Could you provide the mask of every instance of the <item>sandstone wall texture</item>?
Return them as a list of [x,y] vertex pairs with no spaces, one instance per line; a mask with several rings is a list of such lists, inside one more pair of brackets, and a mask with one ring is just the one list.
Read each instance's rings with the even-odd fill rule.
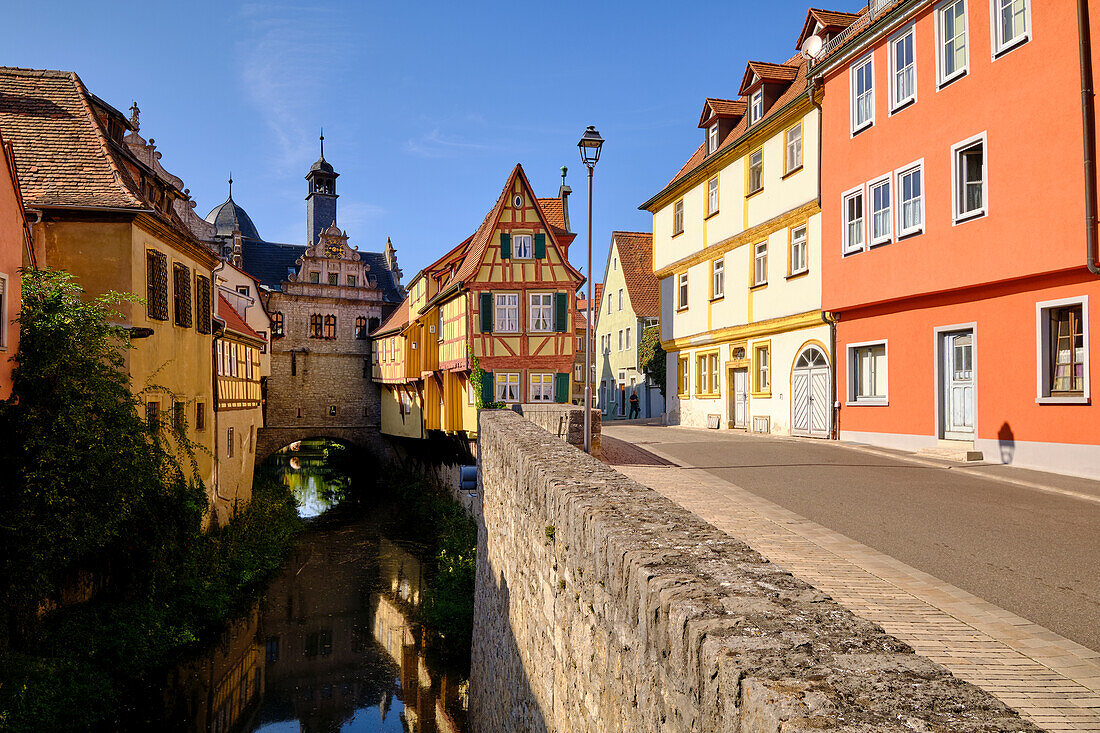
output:
[[[584,416],[582,407],[568,404],[552,403],[526,403],[514,406],[514,410],[532,422],[558,438],[583,451],[584,439]],[[591,447],[592,455],[597,457],[601,455],[601,417],[599,409],[591,409]]]
[[474,733],[558,732],[635,733],[763,733],[831,731],[870,733],[1000,733],[1038,730],[989,695],[960,680],[753,551],[664,498],[576,450],[512,411],[484,410],[479,414],[480,521],[470,715]]

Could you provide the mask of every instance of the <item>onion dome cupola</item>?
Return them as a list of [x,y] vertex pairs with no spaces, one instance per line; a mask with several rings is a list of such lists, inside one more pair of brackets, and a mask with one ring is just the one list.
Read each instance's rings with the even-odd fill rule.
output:
[[322,231],[336,223],[336,179],[339,175],[324,158],[323,149],[323,129],[320,138],[320,157],[311,167],[309,172],[305,177],[308,182],[307,205],[307,234],[309,247],[318,242]]
[[211,210],[205,217],[205,221],[214,225],[216,229],[216,237],[231,237],[234,231],[239,231],[242,238],[257,240],[261,239],[255,226],[245,210],[232,199],[232,178],[229,178],[229,195],[225,202]]

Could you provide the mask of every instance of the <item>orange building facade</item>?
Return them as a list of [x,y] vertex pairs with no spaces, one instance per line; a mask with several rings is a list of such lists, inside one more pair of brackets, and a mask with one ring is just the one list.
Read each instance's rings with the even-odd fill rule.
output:
[[21,283],[19,270],[26,264],[31,264],[30,259],[33,253],[30,247],[31,237],[24,213],[24,207],[15,165],[14,153],[10,145],[5,142],[0,130],[0,400],[9,398],[12,388],[11,375],[13,364],[11,360],[17,351],[19,331],[17,320],[20,308]]
[[[801,41],[814,34],[824,42],[810,71],[822,103],[822,308],[836,315],[837,396],[840,438],[902,449],[955,455],[1100,478],[1100,412],[1091,391],[1100,309],[1100,278],[1087,267],[1085,137],[1082,121],[1081,48],[1075,3],[1028,0],[916,0],[873,3],[858,16],[811,11]],[[1093,10],[1090,25],[1100,28],[1100,11]],[[1095,65],[1096,53],[1085,52],[1087,63]]]
[[[478,403],[570,402],[575,352],[574,295],[584,278],[568,262],[568,248],[575,235],[566,229],[563,216],[565,188],[558,199],[537,199],[521,166],[515,166],[497,200],[476,232],[409,280],[406,299],[372,334],[372,377],[382,385],[382,433],[412,438],[426,437],[428,431],[475,434]],[[475,362],[484,373],[479,383],[474,380]]]

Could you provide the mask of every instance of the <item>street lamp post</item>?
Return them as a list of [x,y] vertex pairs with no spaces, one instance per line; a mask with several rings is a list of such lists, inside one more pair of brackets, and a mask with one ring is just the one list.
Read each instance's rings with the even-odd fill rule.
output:
[[592,213],[593,169],[600,156],[603,141],[594,126],[589,125],[583,134],[578,144],[582,161],[587,168],[588,178],[588,230],[587,253],[587,305],[585,339],[584,451],[591,454],[591,414],[592,406],[591,391],[595,368],[591,335],[593,308],[592,237]]

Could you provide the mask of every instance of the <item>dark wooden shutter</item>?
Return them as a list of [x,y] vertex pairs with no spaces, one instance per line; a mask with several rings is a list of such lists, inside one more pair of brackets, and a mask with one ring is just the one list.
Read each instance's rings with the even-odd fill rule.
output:
[[565,294],[561,293],[554,293],[554,331],[563,333],[567,331],[568,318],[567,317],[567,298]]
[[492,372],[483,372],[481,379],[481,396],[483,405],[489,405],[495,401],[494,382],[494,376]]
[[541,259],[546,257],[546,237],[545,233],[536,233],[534,236],[534,258]]
[[493,302],[492,293],[484,292],[480,294],[480,324],[482,333],[491,333],[493,330]]
[[211,286],[210,279],[202,275],[197,275],[196,280],[196,311],[197,315],[196,326],[199,333],[208,334],[211,332],[212,321],[211,316]]
[[147,250],[147,311],[149,319],[162,320],[168,320],[169,316],[168,301],[168,290],[167,255],[155,250]]
[[501,233],[500,239],[501,253],[501,257],[504,259],[509,259],[512,257],[511,248],[511,235],[508,233]]
[[567,403],[569,399],[569,379],[570,375],[566,373],[557,373],[555,376],[556,402],[561,403]]

